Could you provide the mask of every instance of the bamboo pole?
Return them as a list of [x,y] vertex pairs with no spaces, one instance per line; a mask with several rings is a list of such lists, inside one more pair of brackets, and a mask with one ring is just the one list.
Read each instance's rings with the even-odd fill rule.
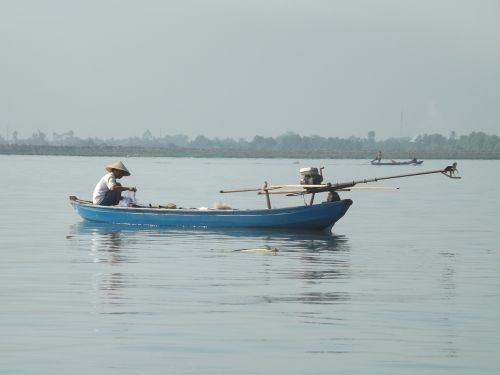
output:
[[[454,175],[457,171],[455,162],[454,164],[441,170],[436,170],[403,174],[383,177],[377,177],[369,179],[363,179],[346,182],[342,182],[334,184],[329,183],[318,185],[295,185],[291,184],[287,185],[271,185],[270,187],[266,181],[263,187],[259,188],[220,190],[220,193],[247,192],[255,191],[259,194],[265,194],[269,209],[271,207],[269,194],[313,194],[311,201],[312,205],[315,193],[323,192],[347,190],[358,184],[376,182],[385,180],[432,174],[440,173],[452,179],[460,179],[461,177]],[[296,190],[279,190],[285,188],[295,188],[301,188]]]

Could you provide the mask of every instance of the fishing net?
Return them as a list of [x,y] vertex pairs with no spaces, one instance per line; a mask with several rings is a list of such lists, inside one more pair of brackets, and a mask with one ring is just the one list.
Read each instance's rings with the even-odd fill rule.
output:
[[136,192],[132,192],[126,191],[127,192],[123,192],[122,195],[121,199],[118,205],[119,206],[125,207],[129,207],[137,204],[136,196]]

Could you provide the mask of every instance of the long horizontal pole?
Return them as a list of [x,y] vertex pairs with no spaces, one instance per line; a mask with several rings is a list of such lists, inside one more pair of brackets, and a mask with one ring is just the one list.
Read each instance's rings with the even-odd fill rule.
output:
[[398,175],[382,177],[376,177],[371,179],[355,180],[351,182],[339,183],[333,185],[331,185],[335,187],[340,185],[344,185],[344,184],[353,186],[360,183],[365,183],[376,182],[384,180],[400,178],[422,175],[441,173],[444,173],[444,170],[435,170],[433,171],[420,172]]
[[341,190],[342,189],[350,188],[358,184],[365,183],[375,182],[392,179],[402,178],[423,175],[433,174],[440,173],[446,175],[447,177],[456,179],[461,177],[455,177],[454,174],[456,171],[456,162],[453,165],[441,170],[436,170],[421,172],[411,173],[391,176],[381,177],[377,177],[369,179],[355,180],[348,182],[343,182],[329,185],[325,187],[319,188],[315,188],[307,189],[309,194],[310,193]]
[[[329,183],[321,185],[274,185],[268,186],[266,182],[263,187],[259,188],[240,189],[224,190],[220,190],[220,193],[247,192],[255,191],[259,194],[280,194],[279,189],[285,188],[289,188],[288,191],[282,191],[286,194],[309,194],[346,189],[353,187],[358,184],[376,182],[385,180],[409,177],[413,176],[426,175],[440,173],[445,175],[450,178],[457,179],[461,177],[454,176],[456,169],[456,163],[441,170],[436,170],[404,174],[382,177],[377,177],[369,179],[363,179],[346,182],[342,182],[334,184]],[[302,188],[300,191],[289,190],[295,187]],[[271,190],[278,190],[275,192],[271,192]]]
[[232,189],[220,190],[220,193],[227,193],[246,192],[251,192],[255,191],[257,192],[261,191],[270,190],[280,189],[282,187],[278,186],[268,186],[270,187],[251,188],[236,189]]
[[[339,191],[363,190],[399,190],[399,187],[366,186],[368,187],[355,187],[339,188],[335,190]],[[305,194],[309,193],[306,187],[305,189],[297,190],[285,190],[269,191],[268,194],[293,194],[291,195]],[[257,194],[260,195],[266,194],[266,192],[264,191],[258,191]],[[324,185],[325,188],[328,185]]]

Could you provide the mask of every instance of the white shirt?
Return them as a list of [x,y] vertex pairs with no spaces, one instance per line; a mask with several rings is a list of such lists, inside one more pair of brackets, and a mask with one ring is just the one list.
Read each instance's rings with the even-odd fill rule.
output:
[[115,176],[110,172],[102,177],[95,187],[94,191],[93,192],[93,204],[100,204],[104,198],[106,193],[113,188],[113,187],[117,185]]

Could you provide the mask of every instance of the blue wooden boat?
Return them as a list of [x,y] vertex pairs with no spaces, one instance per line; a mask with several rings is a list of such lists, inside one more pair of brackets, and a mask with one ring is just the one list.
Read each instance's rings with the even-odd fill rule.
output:
[[281,208],[247,210],[225,209],[191,209],[177,208],[173,209],[146,207],[99,206],[75,197],[70,197],[70,202],[82,218],[90,221],[123,224],[180,227],[210,227],[243,228],[267,228],[313,230],[320,230],[329,231],[338,220],[342,218],[352,204],[352,200],[348,199],[305,206]]
[[[301,171],[302,177],[300,185],[280,185],[268,186],[266,181],[263,187],[259,188],[228,190],[221,190],[220,193],[247,192],[251,191],[266,195],[267,209],[249,209],[245,210],[229,209],[202,209],[170,208],[159,206],[141,206],[134,204],[130,206],[100,206],[70,195],[70,202],[81,217],[89,221],[120,224],[163,226],[191,228],[195,227],[216,228],[256,228],[330,231],[336,222],[343,217],[353,202],[349,199],[340,199],[337,191],[348,191],[356,185],[404,177],[441,173],[451,178],[461,178],[456,175],[456,163],[443,169],[377,178],[357,180],[333,184],[329,183],[321,184],[322,180],[321,168],[305,168]],[[280,208],[271,208],[270,194],[285,194],[289,196],[298,196],[311,195],[310,203],[303,206]],[[329,193],[326,202],[313,204],[315,195],[321,193]]]

